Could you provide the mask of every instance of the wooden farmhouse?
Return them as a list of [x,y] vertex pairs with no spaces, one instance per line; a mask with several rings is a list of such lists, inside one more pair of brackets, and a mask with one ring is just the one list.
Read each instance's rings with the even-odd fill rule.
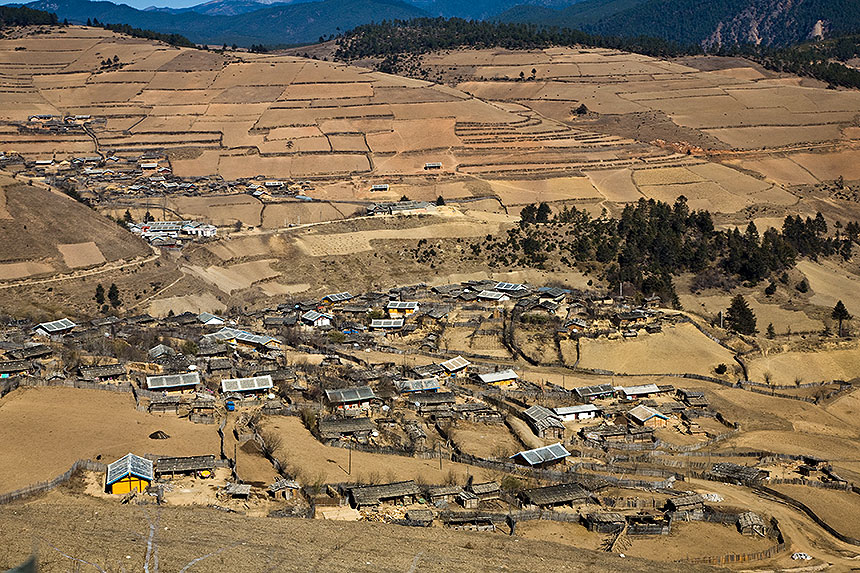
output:
[[602,412],[601,408],[593,404],[581,404],[578,405],[552,408],[555,415],[564,422],[586,420],[595,418]]
[[479,381],[483,383],[491,386],[509,388],[516,384],[519,377],[515,371],[511,369],[506,369],[500,371],[487,373],[478,375]]
[[546,439],[554,439],[563,440],[565,429],[563,422],[550,410],[540,405],[534,405],[522,412],[522,416],[539,438]]
[[360,387],[339,389],[325,390],[326,398],[331,407],[338,411],[365,411],[371,409],[372,403],[378,399],[369,385]]
[[130,453],[107,466],[105,491],[112,494],[126,494],[135,490],[140,493],[147,489],[154,479],[153,462],[145,458]]
[[668,416],[650,407],[641,404],[626,413],[626,417],[632,424],[648,428],[660,428],[668,426]]
[[555,485],[524,490],[520,495],[525,507],[540,508],[549,508],[568,505],[573,506],[582,503],[588,502],[591,496],[590,492],[581,485],[574,483],[566,483]]
[[162,477],[167,475],[174,477],[177,475],[192,475],[200,477],[212,477],[215,467],[215,459],[214,455],[201,455],[199,456],[167,457],[162,457],[158,458],[155,464],[155,472],[157,476]]
[[421,493],[420,488],[413,480],[378,485],[360,486],[351,488],[349,491],[350,504],[356,509],[377,506],[384,502],[390,503],[405,504],[412,503]]

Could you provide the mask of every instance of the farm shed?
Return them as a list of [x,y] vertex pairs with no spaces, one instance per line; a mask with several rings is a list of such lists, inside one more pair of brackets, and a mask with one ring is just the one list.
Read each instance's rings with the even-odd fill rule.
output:
[[593,419],[602,412],[601,408],[592,404],[585,404],[581,405],[552,408],[555,415],[564,422],[573,421],[577,421],[589,419]]
[[738,517],[737,527],[739,532],[743,535],[765,537],[769,530],[769,528],[762,517],[758,514],[753,512],[746,512],[740,514]]
[[598,385],[575,388],[573,391],[582,402],[590,402],[596,399],[609,398],[614,394],[614,388],[609,384],[602,384]]
[[151,413],[177,413],[182,402],[179,396],[173,395],[175,396],[162,396],[151,399],[148,410]]
[[445,412],[447,417],[452,417],[453,413],[451,409],[455,403],[456,398],[453,392],[417,392],[409,395],[407,404],[412,405],[422,414],[434,414],[438,416],[440,413]]
[[283,478],[271,484],[267,489],[268,494],[274,499],[280,499],[286,501],[292,499],[295,494],[295,492],[300,490],[300,486],[296,481],[285,478]]
[[77,325],[66,317],[55,321],[41,323],[34,327],[34,332],[39,335],[51,337],[56,336],[61,336],[73,330]]
[[627,524],[627,535],[669,535],[671,531],[671,518],[663,514],[649,513],[642,513],[635,515],[630,515],[626,516]]
[[502,387],[508,387],[516,383],[519,378],[516,372],[511,369],[507,369],[499,371],[493,372],[478,375],[478,379],[483,383],[493,386]]
[[465,490],[475,495],[479,501],[489,501],[499,499],[501,494],[501,487],[497,482],[493,481],[468,484]]
[[376,428],[375,424],[370,418],[361,417],[359,418],[337,418],[320,420],[318,425],[321,438],[325,440],[335,440],[347,436],[353,436],[367,438]]
[[457,495],[457,501],[462,505],[464,509],[477,509],[479,502],[478,496],[470,491],[465,491],[465,490]]
[[360,387],[339,389],[325,390],[326,398],[330,405],[338,410],[365,410],[370,408],[372,402],[378,399],[369,385]]
[[463,357],[458,355],[457,357],[441,363],[440,365],[448,376],[454,377],[465,376],[471,363]]
[[612,533],[624,528],[626,524],[626,520],[622,514],[614,512],[593,512],[586,515],[582,520],[585,527],[590,531],[601,533]]
[[581,503],[587,502],[591,496],[590,492],[578,483],[566,483],[524,490],[520,495],[525,505],[543,508],[549,508],[564,505],[575,505]]
[[163,391],[169,394],[178,393],[182,393],[194,391],[198,384],[200,384],[200,377],[198,372],[188,372],[188,373],[164,375],[152,376],[147,376],[146,379],[147,388],[152,391]]
[[433,487],[429,488],[427,495],[429,500],[432,504],[437,504],[441,502],[447,502],[449,503],[454,502],[463,491],[463,489],[459,486],[452,485],[448,486]]
[[703,392],[699,390],[679,389],[677,391],[678,397],[689,407],[696,407],[703,408],[709,405],[708,401]]
[[244,484],[228,483],[223,490],[223,493],[230,497],[235,498],[242,498],[246,499],[250,496],[251,488],[251,484]]
[[394,383],[396,390],[401,394],[417,392],[435,392],[439,390],[441,386],[439,379],[436,377],[425,378],[400,381]]
[[690,494],[671,498],[666,501],[666,507],[669,511],[678,512],[693,512],[702,511],[704,508],[704,500],[700,494]]
[[20,349],[12,351],[10,354],[12,358],[23,360],[28,360],[45,357],[50,355],[54,352],[50,347],[44,344],[34,344],[36,345],[26,346]]
[[520,465],[527,465],[531,467],[544,468],[564,461],[570,454],[561,443],[557,443],[548,446],[520,452],[510,458]]
[[539,405],[534,405],[523,411],[522,416],[525,421],[529,424],[537,436],[543,439],[563,439],[565,428],[562,422],[551,410]]
[[0,378],[6,378],[29,371],[32,365],[28,360],[9,360],[7,361],[0,361]]
[[140,493],[147,489],[154,479],[153,462],[145,458],[130,453],[108,465],[106,475],[106,492],[114,494],[126,494],[136,489]]
[[243,395],[253,394],[254,395],[261,395],[266,393],[273,388],[273,381],[271,375],[256,376],[243,378],[230,378],[221,380],[221,389],[222,393],[239,393]]
[[198,456],[166,457],[159,457],[155,463],[155,472],[157,476],[162,476],[166,474],[173,476],[177,474],[186,475],[193,475],[202,472],[213,472],[215,467],[215,459],[214,455],[200,455]]
[[79,371],[81,379],[87,381],[102,381],[118,379],[126,376],[126,369],[124,365],[120,364],[111,364],[111,365],[80,367]]
[[491,517],[479,515],[459,514],[455,514],[447,515],[444,519],[445,526],[458,530],[481,531],[495,531],[496,527]]
[[433,511],[428,509],[411,509],[406,512],[406,520],[408,524],[423,527],[429,527],[434,519]]
[[769,476],[769,472],[755,467],[739,465],[727,462],[722,462],[713,465],[708,474],[709,479],[737,485],[746,485],[748,486],[759,485],[761,481]]
[[421,494],[420,489],[416,483],[412,480],[379,485],[360,486],[354,487],[349,490],[349,497],[351,505],[358,510],[363,507],[376,506],[384,502],[405,504],[410,503]]
[[148,354],[151,359],[157,359],[168,356],[172,356],[177,353],[170,347],[163,344],[159,344],[149,349]]
[[666,427],[668,423],[668,418],[669,417],[654,409],[641,404],[626,413],[626,418],[635,425],[651,428],[657,428]]

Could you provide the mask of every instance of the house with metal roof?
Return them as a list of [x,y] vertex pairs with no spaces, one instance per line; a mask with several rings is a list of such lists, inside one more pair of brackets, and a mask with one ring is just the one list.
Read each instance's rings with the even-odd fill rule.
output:
[[376,425],[370,418],[364,417],[356,418],[331,418],[319,420],[318,425],[320,436],[323,440],[337,440],[343,437],[349,437],[354,436],[360,438],[367,438],[372,432],[376,430]]
[[649,384],[625,387],[615,387],[614,389],[618,397],[627,400],[634,400],[644,398],[661,392],[660,388],[655,384]]
[[361,410],[369,409],[373,401],[378,399],[369,385],[360,387],[325,390],[326,398],[330,405],[338,410]]
[[228,327],[224,327],[214,333],[203,336],[203,341],[208,344],[212,344],[223,342],[235,346],[243,346],[253,348],[259,350],[276,350],[280,349],[281,341],[270,336],[254,334],[246,331]]
[[590,492],[581,485],[576,483],[564,483],[560,484],[524,490],[520,495],[525,508],[530,506],[540,508],[548,508],[566,505],[572,506],[578,504],[588,502],[591,497]]
[[226,323],[225,319],[210,313],[204,312],[199,314],[197,318],[200,323],[206,326],[220,326]]
[[412,315],[419,310],[419,303],[410,301],[389,301],[386,307],[388,314],[393,318]]
[[229,378],[221,380],[221,393],[227,393],[254,394],[262,394],[267,392],[273,388],[273,381],[271,375],[263,375],[258,376],[239,378]]
[[523,465],[527,465],[534,468],[542,468],[562,462],[571,455],[561,443],[557,443],[551,445],[530,450],[522,451],[510,457],[514,462]]
[[126,494],[136,490],[141,493],[148,488],[154,478],[153,461],[130,453],[107,466],[105,491],[114,494]]
[[149,349],[148,354],[151,359],[156,359],[167,356],[172,356],[177,353],[170,347],[163,344],[159,344]]
[[528,423],[538,437],[545,439],[563,439],[565,428],[563,423],[551,410],[539,405],[534,405],[523,411],[522,415],[523,419]]
[[497,303],[509,301],[511,297],[507,294],[499,291],[493,290],[481,290],[477,295],[477,299],[484,301],[493,302]]
[[462,376],[466,374],[471,363],[460,355],[456,357],[440,364],[446,374],[453,377]]
[[514,292],[529,289],[526,285],[522,284],[505,282],[497,282],[493,288],[493,290],[503,292]]
[[200,377],[199,373],[195,371],[186,373],[152,376],[146,376],[147,389],[154,391],[163,391],[169,394],[193,392],[200,383]]
[[515,384],[519,378],[516,372],[512,369],[506,369],[504,370],[481,374],[477,376],[482,383],[498,387],[509,387]]
[[650,407],[641,404],[626,413],[627,419],[635,425],[651,428],[666,427],[668,424],[668,416]]
[[336,304],[346,302],[354,298],[352,294],[348,292],[341,292],[339,293],[334,293],[326,295],[321,299],[323,303],[330,304]]
[[50,337],[55,336],[61,336],[73,330],[77,325],[72,321],[67,318],[63,318],[55,321],[41,323],[34,327],[34,332],[37,334]]
[[327,313],[321,313],[315,310],[309,310],[302,314],[300,318],[303,324],[312,327],[321,327],[330,326],[334,317]]
[[398,318],[394,319],[372,319],[370,325],[370,330],[379,330],[386,331],[397,330],[403,328],[405,322],[403,318]]
[[437,392],[441,387],[441,383],[437,377],[426,378],[398,381],[394,383],[396,391],[402,394],[416,392]]
[[592,419],[596,417],[602,412],[601,408],[593,404],[583,404],[578,405],[553,408],[553,412],[564,422]]

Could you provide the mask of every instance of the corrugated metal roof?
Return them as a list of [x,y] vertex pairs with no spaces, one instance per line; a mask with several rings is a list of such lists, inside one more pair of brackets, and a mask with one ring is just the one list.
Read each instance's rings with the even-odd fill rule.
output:
[[243,378],[225,379],[221,380],[221,388],[222,392],[232,392],[255,391],[270,389],[273,387],[273,381],[271,375],[263,375],[261,376],[247,377]]
[[564,447],[561,443],[557,443],[548,446],[520,452],[510,458],[520,457],[530,465],[533,466],[548,462],[555,461],[565,458],[571,455]]
[[592,412],[598,412],[602,409],[592,404],[585,404],[583,405],[578,405],[563,407],[559,407],[553,408],[554,413],[559,416]]
[[494,300],[499,300],[508,295],[505,294],[505,293],[493,290],[483,290],[476,296],[481,299]]
[[550,410],[540,405],[534,405],[524,411],[523,414],[532,424],[537,430],[541,431],[551,427],[560,428],[565,428],[560,419]]
[[147,376],[146,380],[148,389],[153,390],[170,388],[200,384],[200,377],[198,372],[190,372],[188,373],[153,376]]
[[204,335],[203,339],[209,341],[216,341],[216,342],[233,340],[259,346],[266,346],[272,343],[280,344],[280,341],[272,337],[264,335],[257,335],[249,332],[228,327],[225,327],[211,334]]
[[404,324],[404,319],[400,318],[401,319],[372,319],[370,326],[372,328],[402,328]]
[[74,328],[77,324],[66,318],[65,318],[54,321],[41,323],[34,328],[41,329],[49,333],[59,332]]
[[654,417],[658,417],[665,420],[669,418],[660,412],[647,406],[640,404],[627,413],[628,416],[642,423]]
[[418,302],[398,301],[390,301],[387,305],[387,309],[392,310],[414,310],[418,308],[419,304]]
[[355,297],[348,292],[343,292],[339,293],[329,294],[324,296],[322,300],[334,303],[338,302],[342,302],[350,300]]
[[635,386],[625,387],[618,387],[615,389],[622,392],[627,396],[647,394],[660,392],[659,387],[655,384],[651,384],[639,385]]
[[494,289],[498,291],[514,291],[523,290],[527,288],[525,285],[516,283],[499,282],[495,285]]
[[377,398],[372,389],[368,386],[361,387],[327,390],[325,391],[327,400],[332,403],[342,403],[364,401]]
[[484,383],[493,383],[510,380],[515,380],[519,378],[516,372],[510,368],[502,371],[493,372],[479,375],[479,379]]
[[404,393],[420,391],[435,390],[440,388],[440,381],[435,377],[409,380],[395,382],[395,387],[399,392]]
[[457,356],[457,357],[441,363],[441,365],[446,371],[450,372],[454,372],[462,369],[468,367],[471,363],[467,360],[461,356]]
[[128,475],[131,475],[151,482],[154,477],[153,462],[149,460],[133,454],[129,453],[118,460],[108,465],[107,474],[107,485],[110,485],[120,480]]

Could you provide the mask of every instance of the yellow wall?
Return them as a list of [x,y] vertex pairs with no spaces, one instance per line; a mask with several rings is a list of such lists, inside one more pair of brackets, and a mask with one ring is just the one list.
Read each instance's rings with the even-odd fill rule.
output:
[[138,492],[142,492],[151,484],[147,480],[141,479],[134,476],[127,476],[111,485],[111,493],[116,494],[126,494],[136,488],[137,488]]

